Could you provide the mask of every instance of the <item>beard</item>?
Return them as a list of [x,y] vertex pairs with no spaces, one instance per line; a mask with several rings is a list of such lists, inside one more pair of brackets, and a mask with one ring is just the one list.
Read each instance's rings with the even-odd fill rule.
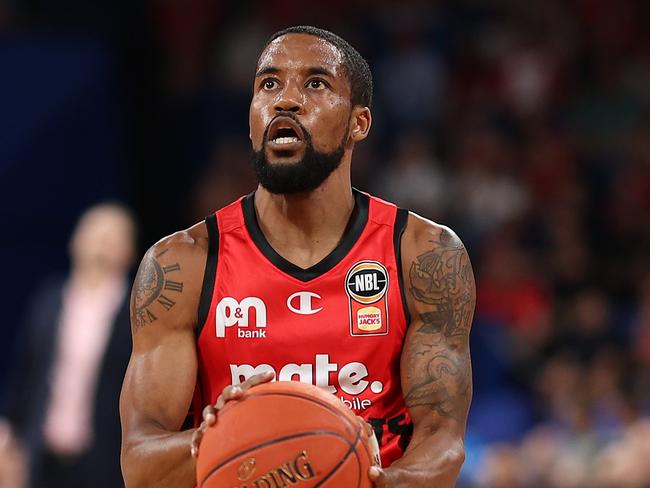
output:
[[266,145],[268,128],[265,132],[261,151],[252,150],[251,158],[258,181],[262,187],[274,194],[289,194],[308,193],[318,188],[341,163],[345,148],[345,137],[334,151],[327,153],[316,151],[313,146],[311,136],[306,130],[295,118],[291,117],[303,130],[305,147],[303,156],[300,161],[286,164],[270,164],[266,156]]

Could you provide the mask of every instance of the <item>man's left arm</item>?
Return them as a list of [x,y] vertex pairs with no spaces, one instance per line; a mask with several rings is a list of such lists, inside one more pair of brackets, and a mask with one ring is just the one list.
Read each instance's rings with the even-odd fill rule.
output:
[[377,486],[394,488],[409,487],[453,487],[464,460],[464,437],[468,411],[472,394],[471,366],[469,348],[469,333],[473,317],[476,297],[474,276],[467,252],[459,238],[448,228],[434,224],[411,214],[402,242],[402,265],[408,306],[411,318],[401,358],[401,382],[406,405],[414,424],[413,437],[403,457],[385,470],[371,469],[371,477]]

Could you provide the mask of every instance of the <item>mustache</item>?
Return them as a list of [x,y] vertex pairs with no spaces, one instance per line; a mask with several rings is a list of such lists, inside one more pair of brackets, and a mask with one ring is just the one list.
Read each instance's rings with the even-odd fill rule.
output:
[[311,135],[307,129],[301,123],[293,112],[281,111],[283,112],[278,112],[276,116],[268,123],[264,132],[263,139],[264,144],[268,139],[268,135],[270,127],[275,120],[280,117],[287,117],[291,119],[302,131],[305,137],[305,141],[308,142],[311,140]]

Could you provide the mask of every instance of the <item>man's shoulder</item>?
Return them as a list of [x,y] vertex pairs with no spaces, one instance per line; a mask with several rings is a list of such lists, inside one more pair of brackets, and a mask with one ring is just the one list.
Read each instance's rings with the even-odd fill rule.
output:
[[413,249],[414,251],[423,247],[440,246],[447,248],[464,248],[463,243],[455,232],[447,226],[435,222],[419,215],[413,212],[409,212],[407,223],[404,233],[403,240],[403,247],[406,250]]
[[196,320],[199,300],[202,288],[208,245],[208,235],[205,223],[199,222],[191,227],[166,236],[150,247],[143,257],[135,279],[132,292],[131,311],[132,324],[137,330],[145,325],[163,320],[174,326],[196,326]]
[[152,253],[156,256],[162,252],[169,253],[176,256],[187,258],[198,257],[205,257],[208,247],[208,234],[205,222],[201,221],[186,229],[175,232],[164,237],[151,246],[146,254]]
[[[462,329],[448,329],[449,332],[457,331],[460,337],[466,337],[465,332],[469,330],[475,299],[475,283],[470,259],[462,240],[449,228],[410,212],[407,226],[402,239],[401,255],[402,259],[401,265],[404,278],[408,283],[407,304],[411,317],[436,321],[435,328],[447,322],[451,314],[470,318],[470,322],[465,324]],[[431,310],[432,304],[438,310]]]

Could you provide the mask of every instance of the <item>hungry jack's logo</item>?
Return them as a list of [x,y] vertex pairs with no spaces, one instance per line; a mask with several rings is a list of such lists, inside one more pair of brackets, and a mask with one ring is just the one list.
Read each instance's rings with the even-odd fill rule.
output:
[[388,309],[386,293],[388,289],[388,274],[386,268],[380,263],[373,261],[361,261],[352,266],[346,275],[345,284],[346,291],[349,297],[350,323],[350,335],[355,336],[384,335],[388,334]]

